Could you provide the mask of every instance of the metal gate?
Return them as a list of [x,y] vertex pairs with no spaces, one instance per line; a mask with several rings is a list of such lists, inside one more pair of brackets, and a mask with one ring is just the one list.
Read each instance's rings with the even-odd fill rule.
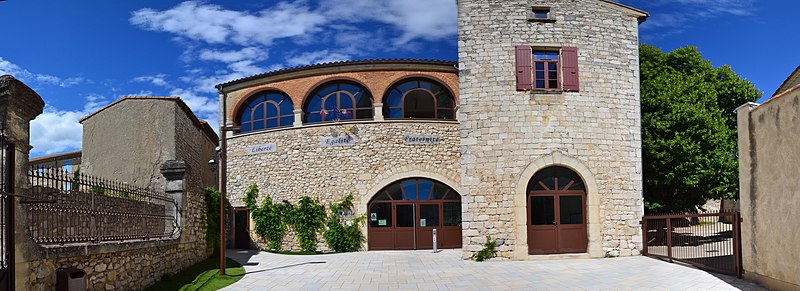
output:
[[14,227],[15,223],[14,218],[14,196],[12,195],[14,187],[14,147],[3,134],[0,134],[0,291],[10,290],[14,290]]
[[704,270],[741,277],[742,273],[741,252],[741,218],[739,212],[720,212],[716,213],[689,214],[685,213],[644,215],[642,225],[644,235],[643,244],[643,255],[667,260],[671,262],[676,261],[688,264]]

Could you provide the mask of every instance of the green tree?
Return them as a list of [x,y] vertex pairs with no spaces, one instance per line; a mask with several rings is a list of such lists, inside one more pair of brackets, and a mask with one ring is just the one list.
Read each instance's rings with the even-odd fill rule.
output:
[[642,124],[642,150],[645,206],[650,211],[690,211],[710,199],[738,198],[738,178],[736,108],[745,103],[757,100],[762,94],[753,84],[734,73],[730,66],[713,67],[709,61],[704,59],[695,47],[685,47],[666,53],[653,46],[643,44],[640,48]]

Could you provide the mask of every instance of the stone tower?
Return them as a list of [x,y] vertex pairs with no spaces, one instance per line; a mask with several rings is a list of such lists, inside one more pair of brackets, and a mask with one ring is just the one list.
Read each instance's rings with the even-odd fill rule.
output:
[[458,0],[458,19],[460,86],[461,167],[460,171],[463,195],[463,244],[466,257],[481,249],[487,235],[498,242],[499,255],[506,258],[527,259],[540,254],[574,257],[637,256],[642,246],[640,221],[643,211],[641,154],[638,24],[646,19],[648,13],[610,1],[594,0]]

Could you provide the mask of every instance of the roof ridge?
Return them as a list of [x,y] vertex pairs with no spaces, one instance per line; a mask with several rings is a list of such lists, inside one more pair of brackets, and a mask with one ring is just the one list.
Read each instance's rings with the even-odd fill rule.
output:
[[346,65],[368,64],[373,63],[392,63],[394,62],[420,64],[437,64],[446,65],[457,64],[457,61],[430,59],[400,58],[369,58],[371,59],[349,60],[344,60],[302,65],[269,71],[262,73],[236,79],[215,85],[215,88],[220,89],[223,87],[272,75],[291,72],[331,66]]

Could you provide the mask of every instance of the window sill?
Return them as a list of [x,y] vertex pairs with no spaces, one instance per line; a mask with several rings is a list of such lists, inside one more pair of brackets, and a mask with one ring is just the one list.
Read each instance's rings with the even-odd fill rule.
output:
[[528,21],[529,22],[548,23],[552,23],[556,22],[556,19],[552,18],[534,18],[530,17],[527,19]]
[[550,90],[542,89],[533,89],[529,92],[532,94],[552,94],[556,95],[557,94],[561,94],[565,92],[567,92],[561,89]]

